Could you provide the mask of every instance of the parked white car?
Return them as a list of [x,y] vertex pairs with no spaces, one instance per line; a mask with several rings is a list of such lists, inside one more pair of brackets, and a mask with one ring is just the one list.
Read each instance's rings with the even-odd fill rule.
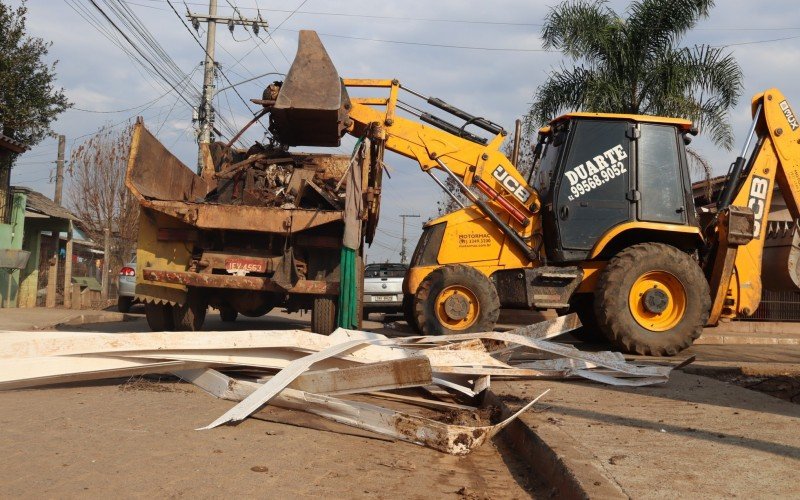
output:
[[134,302],[136,278],[136,258],[134,255],[133,259],[120,269],[119,274],[118,301],[118,311],[125,313],[129,311]]
[[365,266],[364,277],[363,315],[365,320],[371,312],[395,313],[402,312],[403,295],[402,284],[407,268],[406,264],[390,263],[370,264]]

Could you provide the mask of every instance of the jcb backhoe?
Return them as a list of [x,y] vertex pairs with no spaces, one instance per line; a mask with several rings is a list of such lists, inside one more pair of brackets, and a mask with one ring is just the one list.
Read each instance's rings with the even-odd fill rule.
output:
[[[720,319],[751,315],[760,304],[761,262],[767,218],[775,181],[781,187],[793,218],[800,217],[800,132],[796,116],[779,90],[770,89],[752,99],[753,123],[742,153],[732,165],[716,207],[698,214],[694,206],[685,147],[697,131],[688,120],[652,116],[572,112],[559,117],[540,130],[534,153],[540,165],[533,179],[525,179],[500,149],[507,133],[500,125],[409,89],[396,80],[341,80],[341,86],[320,88],[320,74],[336,71],[315,31],[301,31],[298,54],[270,110],[270,129],[276,139],[287,145],[332,146],[346,133],[371,141],[372,161],[382,161],[385,149],[413,159],[446,190],[433,171],[447,174],[473,204],[427,223],[414,253],[404,285],[408,323],[427,335],[492,330],[501,308],[576,310],[587,330],[600,331],[620,349],[641,354],[672,355],[692,344],[706,325],[716,325]],[[401,99],[402,91],[463,121],[459,126],[419,109]],[[348,93],[362,88],[385,89],[385,97],[354,97]],[[369,188],[379,192],[381,181],[379,168],[368,180]],[[487,132],[494,136],[487,140],[466,127]],[[369,220],[368,241],[378,219]]]

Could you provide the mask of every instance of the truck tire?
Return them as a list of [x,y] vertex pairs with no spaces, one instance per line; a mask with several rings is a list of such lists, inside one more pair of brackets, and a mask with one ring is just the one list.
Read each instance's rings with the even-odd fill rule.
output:
[[496,289],[488,277],[472,267],[458,264],[444,266],[432,272],[422,280],[414,298],[414,310],[416,321],[424,335],[436,335],[480,332],[493,330],[499,316],[500,302]]
[[198,331],[202,329],[204,322],[208,305],[207,301],[198,293],[190,289],[184,303],[172,307],[174,325],[176,330],[181,331]]
[[235,322],[238,316],[238,311],[229,306],[224,306],[219,309],[220,318],[222,322],[228,323]]
[[173,306],[166,304],[158,304],[147,302],[145,305],[145,312],[146,320],[151,331],[170,331],[174,330],[174,326],[172,310]]
[[337,309],[338,297],[319,296],[314,298],[311,313],[311,331],[323,335],[330,335],[336,329],[337,319]]
[[417,321],[416,316],[414,310],[414,295],[410,294],[404,294],[403,299],[402,306],[404,318],[408,325],[414,333],[421,334],[421,329]]
[[122,313],[127,313],[130,311],[133,301],[133,297],[127,296],[118,296],[118,311]]
[[595,312],[598,323],[606,336],[616,347],[630,353],[657,356],[672,356],[690,345],[700,336],[709,316],[711,301],[708,283],[700,267],[689,255],[670,245],[658,243],[644,243],[631,246],[614,256],[600,275],[595,293]]
[[573,336],[583,341],[592,342],[605,341],[606,338],[601,329],[597,321],[594,309],[594,295],[585,293],[573,295],[568,312],[575,312],[582,323],[582,327],[572,332]]

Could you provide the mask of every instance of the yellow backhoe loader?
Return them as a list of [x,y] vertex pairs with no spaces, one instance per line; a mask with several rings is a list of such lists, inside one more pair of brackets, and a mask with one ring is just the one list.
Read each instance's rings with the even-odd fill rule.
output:
[[[689,120],[651,116],[572,112],[559,117],[540,130],[534,154],[541,166],[526,180],[515,167],[517,153],[510,160],[500,150],[507,133],[500,125],[410,89],[395,80],[344,79],[336,86],[319,86],[336,70],[315,31],[301,31],[298,54],[274,101],[263,101],[270,109],[270,131],[283,145],[335,146],[345,133],[370,140],[373,161],[381,161],[386,149],[411,158],[446,191],[434,172],[450,177],[472,204],[426,224],[404,282],[408,323],[427,335],[492,330],[501,308],[576,310],[586,328],[599,331],[624,351],[653,355],[673,355],[691,344],[707,325],[716,325],[720,319],[751,315],[759,305],[761,286],[761,260],[774,182],[781,187],[793,219],[800,217],[800,126],[784,96],[774,88],[757,95],[752,100],[753,123],[741,154],[732,165],[715,207],[697,213],[693,201],[685,147],[697,132]],[[410,104],[404,98],[417,98],[463,122],[456,125]],[[380,192],[380,168],[368,180],[369,189]],[[367,239],[371,240],[378,213],[368,220]],[[353,93],[364,88],[371,97],[357,97]]]

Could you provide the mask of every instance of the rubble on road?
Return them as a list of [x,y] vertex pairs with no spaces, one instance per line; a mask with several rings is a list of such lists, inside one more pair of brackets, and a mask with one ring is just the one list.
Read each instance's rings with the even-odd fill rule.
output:
[[[447,412],[468,412],[477,418],[477,408],[472,406],[489,387],[492,375],[510,379],[550,379],[581,378],[609,384],[638,386],[667,382],[672,367],[632,364],[616,352],[583,352],[572,346],[546,340],[581,326],[576,315],[572,314],[507,332],[491,332],[455,335],[389,338],[376,333],[339,329],[328,337],[304,331],[173,332],[100,334],[81,332],[4,332],[0,337],[0,389],[16,389],[50,384],[169,372],[218,398],[239,402],[232,409],[202,429],[243,420],[267,404],[308,412],[337,422],[461,456],[492,437],[545,394],[536,398],[508,419],[488,425],[469,426],[452,423]],[[388,400],[425,409],[426,417],[376,404]],[[524,362],[517,362],[514,357],[525,349]],[[414,388],[417,393],[411,396],[407,389]]]

